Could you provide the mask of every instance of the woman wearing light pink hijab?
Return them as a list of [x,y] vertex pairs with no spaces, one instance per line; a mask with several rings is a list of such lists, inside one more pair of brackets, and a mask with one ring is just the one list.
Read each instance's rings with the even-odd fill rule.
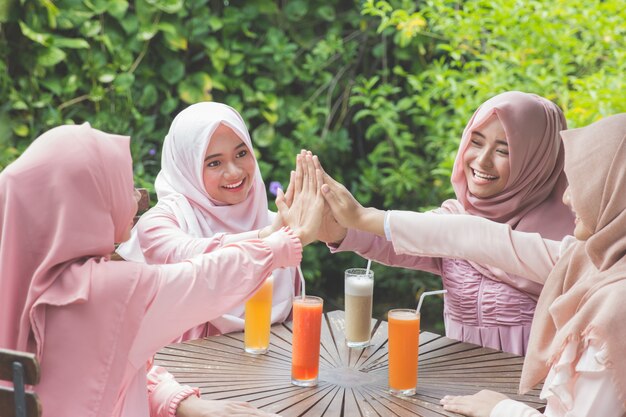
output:
[[203,401],[197,398],[198,389],[180,385],[162,368],[154,367],[148,376],[148,363],[157,351],[187,329],[219,316],[251,295],[276,268],[292,267],[300,263],[302,246],[309,242],[320,221],[309,215],[300,222],[297,215],[310,205],[323,207],[323,199],[315,189],[302,199],[287,222],[292,228],[284,228],[265,238],[231,244],[218,251],[181,263],[164,266],[109,261],[115,243],[127,239],[137,206],[133,188],[132,164],[128,137],[107,134],[84,125],[56,127],[37,138],[23,154],[0,174],[0,343],[0,347],[35,353],[41,365],[41,382],[37,387],[45,416],[86,416],[109,417],[167,416],[234,415],[268,415],[244,403]]
[[[559,131],[567,127],[562,111],[551,101],[533,94],[513,91],[497,95],[480,106],[469,121],[463,133],[451,178],[457,199],[445,201],[437,213],[470,214],[509,225],[515,230],[538,233],[547,238],[560,239],[572,231],[574,226],[573,215],[560,199],[567,185],[563,169],[563,151]],[[333,251],[354,251],[364,257],[384,264],[422,270],[441,275],[444,288],[448,291],[444,300],[444,319],[447,337],[521,355],[525,354],[537,298],[541,290],[541,284],[488,265],[461,259],[433,257],[401,256],[395,253],[388,239],[360,231],[329,226],[334,230],[330,246]]]
[[[537,306],[519,388],[522,394],[544,381],[540,397],[547,400],[546,417],[620,417],[626,415],[626,327],[623,323],[626,312],[626,188],[626,113],[610,117],[583,128],[562,132],[565,154],[565,171],[570,184],[562,199],[576,214],[575,237],[569,236],[560,241],[545,239],[536,233],[526,233],[513,230],[510,225],[492,222],[476,216],[440,214],[364,209],[345,191],[335,183],[323,184],[322,191],[338,222],[383,236],[387,225],[394,252],[399,255],[467,258],[477,263],[493,265],[513,274],[526,277],[544,285]],[[440,400],[446,410],[474,417],[534,417],[543,415],[538,411],[494,391],[482,391],[472,396],[447,396]]]
[[[239,113],[227,105],[214,102],[202,102],[190,106],[176,116],[164,141],[161,170],[155,182],[158,203],[141,217],[129,241],[118,248],[118,253],[127,260],[142,261],[153,264],[178,262],[198,254],[209,253],[230,243],[265,236],[280,228],[279,219],[268,209],[267,196],[248,130]],[[284,321],[290,313],[292,300],[299,284],[295,268],[274,270],[271,319],[272,323]],[[183,335],[182,340],[193,339],[209,335],[243,330],[244,304],[236,306],[222,316],[189,330]]]

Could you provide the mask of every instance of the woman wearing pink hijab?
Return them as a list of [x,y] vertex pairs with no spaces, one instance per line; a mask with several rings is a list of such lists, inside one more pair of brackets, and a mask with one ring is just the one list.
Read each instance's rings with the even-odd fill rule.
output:
[[[479,107],[465,127],[451,177],[457,200],[446,200],[436,213],[469,214],[510,225],[513,230],[538,233],[545,238],[561,239],[574,229],[573,215],[560,199],[567,185],[563,169],[563,152],[559,131],[567,127],[562,111],[554,103],[537,95],[514,91],[497,95]],[[444,300],[444,319],[447,337],[521,355],[525,354],[537,298],[541,290],[541,284],[513,274],[508,274],[496,267],[456,257],[445,258],[439,257],[403,256],[396,253],[387,239],[366,232],[330,226],[332,222],[324,221],[333,232],[330,246],[333,251],[354,251],[366,258],[385,264],[427,271],[440,275],[447,293]]]
[[[239,113],[227,105],[214,102],[203,102],[189,106],[175,117],[163,145],[161,170],[155,181],[158,203],[141,217],[129,241],[119,247],[118,252],[124,259],[153,264],[179,262],[199,254],[211,252],[231,243],[266,236],[282,226],[275,213],[268,210],[267,197],[248,130]],[[299,284],[294,267],[273,271],[272,323],[285,321],[290,312],[292,299]],[[243,330],[244,305],[236,305],[222,316],[187,331],[181,340],[193,339],[209,335]]]
[[440,214],[395,211],[387,212],[361,207],[341,185],[333,182],[322,186],[322,191],[337,221],[347,227],[354,227],[381,236],[389,235],[395,254],[407,256],[425,256],[467,259],[480,264],[489,264],[544,285],[537,305],[519,388],[522,394],[544,381],[540,397],[548,401],[544,414],[496,392],[486,390],[470,396],[446,396],[440,401],[446,410],[474,417],[534,417],[544,415],[550,417],[622,417],[626,414],[626,327],[622,324],[626,313],[626,189],[626,112],[599,121],[584,128],[561,132],[565,150],[565,171],[570,184],[563,197],[576,216],[575,237],[569,236],[560,241],[541,238],[539,234],[516,231],[509,225],[492,222],[477,216]]
[[244,403],[203,401],[197,398],[198,389],[180,385],[162,368],[154,367],[148,378],[148,363],[157,351],[187,329],[218,317],[253,294],[274,269],[299,265],[303,245],[310,243],[320,221],[313,214],[304,215],[305,208],[323,207],[323,199],[317,190],[309,188],[307,179],[321,180],[321,173],[306,172],[303,187],[309,189],[305,197],[296,199],[285,221],[290,225],[264,238],[230,244],[220,250],[167,266],[109,261],[115,243],[127,240],[138,205],[134,196],[132,166],[128,137],[107,134],[84,125],[56,127],[37,138],[23,154],[0,174],[0,347],[35,353],[41,365],[41,381],[37,389],[46,416],[83,416],[106,417],[233,415],[269,415]]

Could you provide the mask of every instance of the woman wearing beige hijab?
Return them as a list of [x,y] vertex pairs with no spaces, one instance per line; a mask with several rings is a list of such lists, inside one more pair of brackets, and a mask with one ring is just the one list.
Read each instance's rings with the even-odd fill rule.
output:
[[[396,254],[456,257],[490,265],[544,284],[534,318],[520,384],[520,392],[524,393],[543,381],[542,398],[547,400],[545,416],[586,416],[620,417],[626,414],[626,326],[622,325],[626,314],[626,167],[626,114],[619,114],[602,120],[584,128],[561,132],[565,149],[565,170],[570,186],[564,196],[564,202],[570,206],[576,215],[575,237],[569,236],[561,241],[543,239],[537,234],[514,231],[508,224],[499,224],[475,216],[431,214],[397,211],[384,212],[376,209],[361,207],[341,185],[330,181],[321,188],[337,221],[343,225],[385,236],[385,225]],[[440,400],[446,410],[470,416],[490,417],[541,416],[540,412],[493,391],[482,391],[472,396],[447,396]],[[358,216],[344,216],[356,211]]]

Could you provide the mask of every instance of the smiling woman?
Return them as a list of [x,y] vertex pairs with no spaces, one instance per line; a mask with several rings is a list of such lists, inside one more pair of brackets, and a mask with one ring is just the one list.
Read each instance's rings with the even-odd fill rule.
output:
[[207,194],[214,200],[223,204],[237,204],[242,202],[246,199],[251,188],[256,166],[256,162],[250,150],[233,129],[221,123],[215,131],[207,148],[203,173],[203,181]]
[[[188,107],[176,116],[164,141],[161,170],[154,184],[159,202],[140,218],[129,241],[118,248],[118,253],[126,259],[154,264],[180,262],[202,253],[208,253],[234,242],[265,237],[281,227],[278,216],[268,210],[268,202],[265,188],[254,153],[251,139],[245,123],[238,112],[223,103],[203,102]],[[271,319],[273,323],[285,321],[291,310],[291,301],[299,286],[294,267],[274,271]],[[244,305],[239,305],[217,319],[189,330],[182,337],[182,341],[210,335],[243,330]]]
[[[509,225],[515,230],[537,233],[546,238],[560,240],[574,229],[572,212],[560,201],[567,184],[563,168],[563,150],[559,132],[567,127],[563,114],[555,104],[537,95],[513,91],[495,96],[481,105],[469,121],[462,136],[451,179],[457,199],[445,201],[436,213],[469,214]],[[384,264],[431,272],[441,276],[443,285],[448,291],[444,300],[444,321],[448,337],[521,355],[525,354],[537,298],[541,290],[541,284],[490,266],[455,257],[451,258],[398,255],[390,244],[391,235],[387,226],[383,237],[371,228],[378,223],[366,216],[370,222],[360,221],[360,207],[346,189],[329,177],[329,189],[347,204],[342,213],[334,212],[336,220],[349,230],[333,226],[333,220],[326,217],[321,229],[334,229],[333,234],[341,238],[332,242],[335,251],[353,250],[364,257]]]
[[471,141],[464,154],[464,170],[470,192],[475,196],[484,198],[493,196],[504,190],[508,182],[510,173],[509,150],[504,128],[497,115],[493,114],[482,127],[471,132]]

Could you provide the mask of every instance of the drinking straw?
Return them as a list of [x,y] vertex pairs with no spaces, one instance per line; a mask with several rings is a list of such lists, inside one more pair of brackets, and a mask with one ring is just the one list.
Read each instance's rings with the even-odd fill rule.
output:
[[436,290],[438,291],[433,291],[423,292],[420,297],[419,300],[416,310],[416,314],[419,314],[422,303],[425,296],[430,295],[447,293],[447,290]]
[[365,275],[368,276],[369,274],[370,269],[371,267],[371,263],[372,263],[371,259],[368,259]]
[[303,273],[299,265],[297,268],[297,269],[299,273],[301,282],[301,296],[304,301],[306,295],[305,290],[305,281]]

